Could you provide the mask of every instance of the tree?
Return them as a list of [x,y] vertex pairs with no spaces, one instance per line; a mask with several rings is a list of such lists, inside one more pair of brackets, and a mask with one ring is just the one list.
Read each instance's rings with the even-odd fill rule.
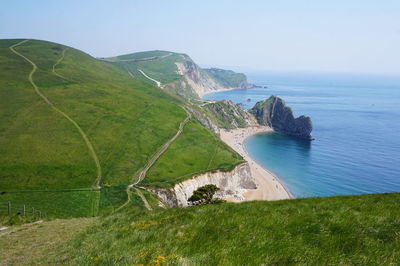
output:
[[192,196],[188,199],[188,202],[193,205],[213,204],[216,203],[224,202],[223,200],[216,198],[214,198],[214,194],[219,190],[220,190],[217,186],[212,184],[208,184],[208,185],[203,186],[194,191]]

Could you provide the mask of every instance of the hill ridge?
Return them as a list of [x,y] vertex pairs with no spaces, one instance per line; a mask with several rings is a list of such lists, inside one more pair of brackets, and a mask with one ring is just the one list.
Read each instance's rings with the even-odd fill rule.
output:
[[[100,188],[101,174],[102,176],[100,163],[92,144],[88,138],[86,134],[75,120],[74,120],[67,114],[56,107],[54,105],[40,90],[33,80],[33,74],[36,72],[37,68],[36,64],[28,58],[15,50],[14,48],[20,45],[29,41],[29,38],[20,42],[9,47],[11,51],[24,59],[30,63],[34,67],[30,73],[28,78],[32,86],[34,87],[35,91],[50,107],[63,116],[74,125],[81,135],[85,142],[96,165],[97,171],[97,177],[94,185],[96,188]],[[54,71],[55,66],[54,64],[53,71]]]

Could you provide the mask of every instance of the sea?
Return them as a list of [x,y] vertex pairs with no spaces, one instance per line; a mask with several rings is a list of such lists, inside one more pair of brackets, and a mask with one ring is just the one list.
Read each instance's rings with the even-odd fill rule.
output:
[[261,165],[274,173],[295,198],[394,192],[400,192],[400,78],[387,76],[351,74],[279,73],[246,73],[250,82],[263,88],[226,91],[204,95],[204,99],[215,100],[227,99],[249,110],[255,103],[274,95],[281,97],[292,109],[296,117],[300,115],[310,116],[313,124],[313,141],[304,141],[276,133],[259,134],[249,138],[244,144],[250,156]]

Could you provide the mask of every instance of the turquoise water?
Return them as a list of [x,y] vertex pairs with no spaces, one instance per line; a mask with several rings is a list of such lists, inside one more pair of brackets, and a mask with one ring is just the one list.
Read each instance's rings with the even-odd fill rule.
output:
[[400,79],[383,77],[330,75],[256,74],[249,75],[250,81],[258,85],[268,86],[268,88],[229,91],[205,95],[204,99],[229,99],[236,103],[241,103],[246,108],[250,108],[258,101],[277,94],[292,108],[296,116],[303,114],[311,117],[313,122],[313,136],[315,140],[311,142],[297,140],[277,133],[264,134],[250,137],[245,144],[250,155],[263,166],[275,173],[295,197],[324,196],[392,192],[400,192]]

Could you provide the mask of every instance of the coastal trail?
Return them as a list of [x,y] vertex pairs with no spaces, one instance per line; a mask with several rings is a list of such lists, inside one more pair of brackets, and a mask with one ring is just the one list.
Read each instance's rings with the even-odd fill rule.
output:
[[144,72],[140,69],[138,69],[139,72],[148,79],[156,83],[158,85],[156,86],[162,89],[163,87],[160,81],[158,81],[150,77]]
[[[31,60],[25,56],[14,49],[16,47],[20,45],[29,41],[28,39],[20,42],[9,47],[11,51],[25,60],[31,64],[33,68],[28,77],[29,81],[33,87],[37,95],[43,99],[52,109],[64,117],[70,122],[71,122],[78,131],[83,139],[88,149],[90,154],[93,159],[97,169],[97,175],[96,179],[94,183],[94,187],[98,189],[101,188],[100,185],[102,174],[102,172],[99,160],[93,146],[85,133],[76,121],[75,121],[69,116],[64,112],[59,109],[41,92],[39,88],[35,83],[33,79],[34,74],[38,68],[36,64]],[[53,65],[52,72],[56,75],[64,79],[66,79],[60,75],[55,71],[55,67],[61,62],[65,54],[65,50],[64,50],[60,59]]]
[[[115,210],[114,212],[115,212],[121,209],[127,205],[131,202],[130,195],[130,190],[134,187],[144,179],[148,171],[160,157],[169,147],[179,136],[183,131],[185,125],[189,122],[192,117],[191,113],[184,107],[181,107],[186,111],[187,115],[187,116],[184,121],[181,122],[178,129],[177,133],[162,146],[158,149],[158,150],[148,161],[145,167],[140,170],[135,175],[133,179],[131,184],[127,187],[126,192],[128,196],[128,198],[126,202]],[[137,193],[144,203],[146,208],[150,210],[151,208],[143,194],[140,191]]]

